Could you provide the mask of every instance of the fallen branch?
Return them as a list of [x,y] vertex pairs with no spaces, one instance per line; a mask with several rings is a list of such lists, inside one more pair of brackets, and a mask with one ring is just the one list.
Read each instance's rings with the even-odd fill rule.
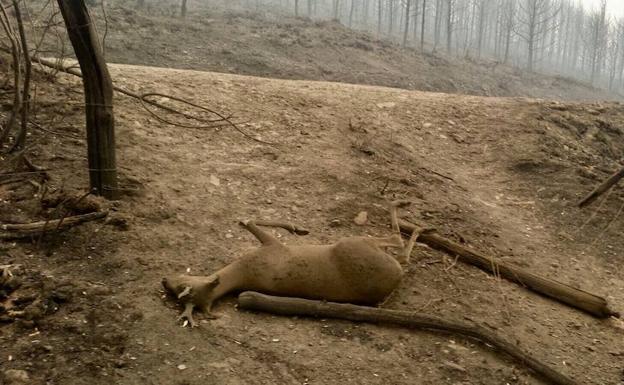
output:
[[415,312],[392,310],[370,307],[293,298],[271,296],[253,292],[243,292],[238,298],[240,308],[247,310],[252,310],[287,316],[308,316],[322,318],[331,318],[379,324],[393,324],[415,329],[421,329],[439,331],[478,340],[505,353],[526,366],[551,383],[559,385],[573,385],[577,382],[562,374],[526,353],[513,344],[506,341],[489,330],[479,326],[465,323],[447,321],[443,319]]
[[103,218],[107,216],[109,212],[106,211],[102,212],[96,212],[87,214],[68,217],[61,219],[37,222],[26,224],[0,224],[0,239],[12,239],[25,238],[44,233],[51,230],[58,231],[64,230],[86,222]]
[[[65,222],[71,210],[66,209],[64,214],[58,221],[57,225],[54,231],[59,231],[59,230]],[[64,207],[72,198],[67,196],[60,204],[58,204],[54,211],[54,215],[56,215],[60,209]],[[79,198],[74,204],[75,206],[84,199],[88,196],[95,191],[88,191]],[[37,241],[37,246],[38,248],[44,238],[45,232],[41,232]],[[48,227],[49,220],[43,227]]]
[[624,176],[624,167],[623,167],[598,186],[594,190],[578,203],[579,208],[583,208],[590,204],[607,191],[621,180]]
[[[620,314],[610,309],[606,300],[603,298],[551,279],[539,276],[521,268],[510,265],[467,248],[432,232],[425,232],[418,236],[417,241],[426,244],[431,247],[458,256],[460,261],[473,265],[491,274],[499,275],[508,280],[521,285],[531,290],[588,313],[599,318],[620,317]],[[420,227],[401,219],[399,227],[409,235],[414,229]]]

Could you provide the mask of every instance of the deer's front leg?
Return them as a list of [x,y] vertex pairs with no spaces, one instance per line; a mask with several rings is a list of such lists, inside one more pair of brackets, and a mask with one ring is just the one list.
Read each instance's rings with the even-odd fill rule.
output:
[[195,305],[189,302],[185,303],[185,308],[178,318],[178,321],[182,321],[182,320],[186,319],[191,327],[195,327],[199,325],[194,321],[193,316],[192,314],[195,306]]

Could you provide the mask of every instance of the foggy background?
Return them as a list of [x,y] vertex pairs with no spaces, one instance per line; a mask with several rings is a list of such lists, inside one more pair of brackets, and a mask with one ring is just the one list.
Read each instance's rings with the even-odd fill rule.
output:
[[[607,0],[607,12],[611,15],[619,18],[624,16],[624,0]],[[601,4],[601,0],[582,0],[583,5],[587,7],[594,10],[599,8]]]
[[[578,0],[244,0],[232,1],[214,0],[190,1],[185,4],[189,14],[198,9],[210,10],[211,6],[250,11],[269,17],[278,17],[283,13],[313,20],[336,21],[351,29],[368,31],[381,39],[390,39],[406,49],[478,60],[489,60],[533,72],[570,77],[619,94],[624,89],[624,1]],[[147,6],[166,3],[171,7],[180,7],[180,1],[140,1]]]

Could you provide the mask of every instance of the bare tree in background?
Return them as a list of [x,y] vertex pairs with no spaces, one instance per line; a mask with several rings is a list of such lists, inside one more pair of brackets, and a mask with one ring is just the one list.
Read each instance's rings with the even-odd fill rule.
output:
[[504,47],[504,51],[503,62],[508,63],[510,58],[511,46],[511,42],[513,33],[515,26],[517,9],[517,5],[515,0],[505,0],[504,3],[503,19]]
[[[371,31],[406,48],[413,42],[423,53],[430,43],[434,52],[442,48],[447,52],[461,57],[472,57],[525,67],[531,71],[540,70],[593,82],[598,87],[609,88],[617,92],[624,92],[624,82],[620,81],[619,67],[623,64],[620,55],[624,49],[624,45],[619,44],[618,20],[608,17],[601,6],[595,10],[588,10],[577,0],[313,0],[307,0],[304,4],[299,0],[200,0],[197,8],[211,9],[214,5],[234,9],[246,8],[257,12],[266,9],[279,8],[291,14],[322,20],[333,19],[350,28]],[[180,13],[180,3],[173,0],[136,0],[137,8],[145,5],[148,13],[155,3],[157,8],[163,8],[164,4],[174,4],[175,14]],[[170,9],[162,14],[172,14]]]
[[605,57],[608,42],[607,38],[608,28],[606,17],[606,1],[602,0],[599,11],[593,15],[590,20],[590,31],[589,54],[591,66],[590,82],[594,84],[598,76],[600,75]]
[[403,41],[403,47],[406,47],[407,45],[408,36],[411,16],[410,15],[411,10],[412,0],[406,0],[406,14],[404,26]]
[[535,65],[535,56],[539,49],[543,48],[544,40],[549,30],[554,27],[551,24],[559,12],[561,8],[556,1],[550,0],[519,0],[519,10],[518,24],[515,30],[516,34],[522,38],[526,43],[527,47],[527,69],[533,72]]
[[447,11],[446,19],[447,33],[446,31],[447,37],[447,52],[452,53],[452,40],[454,24],[454,19],[455,15],[454,14],[455,0],[446,0],[446,13]]
[[421,31],[421,51],[425,52],[424,51],[425,39],[426,26],[427,4],[427,0],[423,0],[422,14]]
[[349,24],[348,24],[350,28],[353,26],[353,21],[355,13],[356,5],[356,0],[351,0],[351,3],[349,15]]
[[477,31],[477,57],[481,58],[482,55],[485,36],[486,16],[487,6],[489,2],[488,0],[479,0],[476,3],[478,11],[478,16],[475,15],[478,24]]
[[383,4],[382,0],[377,0],[378,8],[378,16],[377,31],[377,35],[380,36],[382,31],[383,19]]

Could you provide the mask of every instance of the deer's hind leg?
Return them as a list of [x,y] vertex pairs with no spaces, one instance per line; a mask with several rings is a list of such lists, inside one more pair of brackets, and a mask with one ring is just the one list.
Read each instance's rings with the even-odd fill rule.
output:
[[245,221],[240,221],[238,224],[247,230],[251,233],[264,245],[268,245],[281,244],[277,238],[265,231],[259,228],[254,221],[247,220]]
[[[390,203],[390,211],[392,230],[394,234],[390,238],[394,239],[395,244],[389,244],[385,247],[394,247],[403,249],[401,252],[396,258],[399,263],[408,263],[416,240],[423,230],[424,229],[414,229],[406,245],[402,237],[398,220],[398,214],[397,212],[399,207],[407,207],[411,202],[402,200],[398,200]],[[399,241],[396,241],[397,237]]]
[[278,221],[270,221],[260,220],[253,222],[258,226],[269,227],[280,228],[284,229],[288,231],[292,234],[300,235],[308,235],[309,231],[301,227],[295,225],[291,223]]

